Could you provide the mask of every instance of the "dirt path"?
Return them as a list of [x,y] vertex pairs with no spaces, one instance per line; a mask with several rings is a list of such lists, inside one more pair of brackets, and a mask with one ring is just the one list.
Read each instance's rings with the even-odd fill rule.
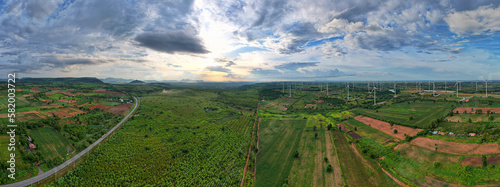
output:
[[245,177],[246,173],[249,160],[250,152],[251,152],[251,148],[253,140],[253,138],[255,131],[255,126],[257,119],[258,114],[258,110],[260,106],[260,101],[259,101],[257,109],[256,115],[253,126],[252,131],[252,135],[250,141],[250,143],[247,155],[246,163],[244,168],[242,180],[240,186],[241,187],[243,187]]
[[256,176],[257,162],[257,156],[260,150],[259,147],[259,139],[260,135],[259,137],[260,124],[262,119],[260,118],[258,119],[257,128],[257,132],[256,139],[257,137],[256,145],[257,151],[255,155],[254,171],[254,180],[256,180]]
[[[388,172],[383,168],[381,166],[382,171],[388,176],[397,184],[400,186],[405,187],[410,187],[410,186],[400,181],[396,178],[394,177]],[[380,164],[379,165],[380,167]]]
[[339,187],[343,186],[343,183],[341,174],[341,169],[336,155],[335,150],[332,150],[333,146],[333,140],[330,132],[328,130],[326,133],[325,131],[326,151],[327,157],[333,169],[332,174],[327,174],[326,177],[325,185],[328,186],[339,186]]

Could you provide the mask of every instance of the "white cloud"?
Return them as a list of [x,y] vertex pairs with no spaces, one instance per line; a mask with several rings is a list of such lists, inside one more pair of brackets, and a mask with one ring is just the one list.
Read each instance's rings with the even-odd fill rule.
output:
[[453,12],[449,14],[444,19],[450,27],[450,31],[460,35],[464,35],[468,34],[473,35],[487,34],[491,34],[495,32],[500,31],[500,6],[496,8],[492,8],[491,6],[484,6],[474,10],[458,12]]

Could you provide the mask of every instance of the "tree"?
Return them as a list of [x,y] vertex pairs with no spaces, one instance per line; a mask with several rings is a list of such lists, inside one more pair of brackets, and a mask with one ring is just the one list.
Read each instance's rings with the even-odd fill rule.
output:
[[490,115],[491,111],[489,110],[487,110],[487,115]]
[[409,120],[413,120],[413,116],[411,116],[410,115]]
[[328,158],[326,157],[324,157],[324,161],[327,162],[328,162]]
[[292,157],[298,158],[299,156],[299,152],[296,150],[295,150],[292,155],[294,156]]
[[317,139],[318,135],[318,133],[315,133],[315,139]]
[[483,155],[481,158],[482,158],[482,163],[483,167],[486,167],[487,165],[487,157]]
[[493,121],[494,120],[494,116],[490,115],[488,118],[489,121]]
[[329,124],[327,127],[328,130],[331,130],[332,126],[332,124]]
[[316,130],[316,126],[314,124],[313,129],[315,132]]
[[468,118],[468,123],[472,123],[472,119],[470,118]]
[[357,127],[355,127],[354,130],[357,131]]
[[394,134],[397,134],[398,130],[396,129],[394,129]]
[[328,172],[332,172],[333,170],[332,165],[330,164],[328,164],[326,170]]

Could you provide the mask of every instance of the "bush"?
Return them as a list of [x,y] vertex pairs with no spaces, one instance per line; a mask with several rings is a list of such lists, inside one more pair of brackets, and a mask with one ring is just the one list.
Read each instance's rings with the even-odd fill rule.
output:
[[433,165],[434,168],[440,168],[441,167],[441,163],[439,162],[435,162]]
[[327,162],[328,162],[328,158],[326,157],[324,157],[324,161]]
[[394,134],[397,134],[398,130],[397,132],[397,129],[394,129]]
[[328,172],[332,172],[333,170],[332,166],[330,165],[332,164],[328,164],[326,170]]
[[481,158],[482,158],[482,166],[485,167],[487,166],[487,157],[483,155]]
[[292,157],[298,158],[299,156],[299,152],[296,150],[295,150],[292,155],[294,156]]

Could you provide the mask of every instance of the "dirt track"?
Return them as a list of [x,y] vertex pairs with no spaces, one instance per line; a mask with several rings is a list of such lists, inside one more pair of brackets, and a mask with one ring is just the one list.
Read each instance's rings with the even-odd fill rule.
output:
[[[393,125],[392,128],[389,123],[371,118],[370,117],[360,116],[356,116],[355,119],[381,131],[392,136],[397,138],[401,140],[405,138],[405,134],[409,136],[414,136],[419,132],[423,130],[424,129],[420,129],[403,126],[397,125]],[[395,128],[399,132],[395,133],[394,132]]]
[[433,139],[425,137],[418,137],[411,141],[411,145],[412,144],[431,150],[436,150],[436,146],[438,148],[437,151],[440,152],[453,154],[470,155],[493,154],[500,154],[500,150],[497,143],[489,144],[477,144],[463,143],[451,142]]

